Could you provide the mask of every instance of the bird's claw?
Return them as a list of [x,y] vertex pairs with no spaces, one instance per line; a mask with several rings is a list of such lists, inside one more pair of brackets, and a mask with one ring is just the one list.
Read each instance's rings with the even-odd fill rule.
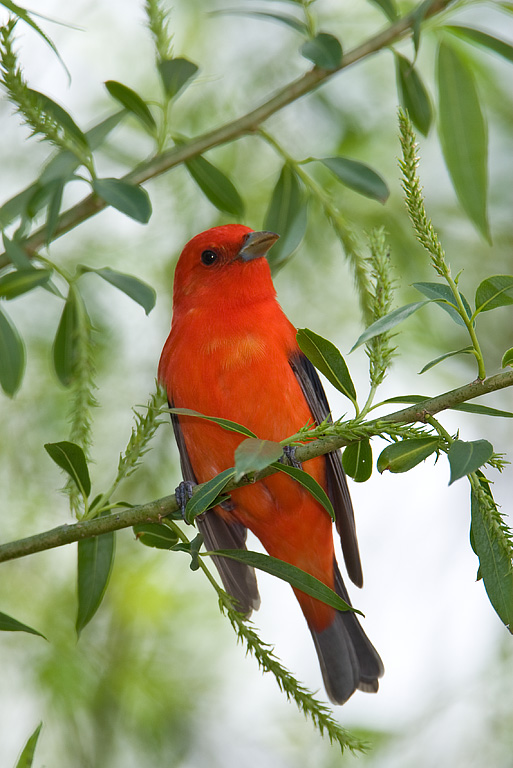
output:
[[302,469],[302,463],[295,458],[296,448],[295,446],[286,445],[283,449],[284,457],[279,461],[283,461],[285,458],[289,464],[294,467],[298,469]]
[[175,498],[180,510],[183,520],[187,522],[185,515],[186,507],[187,503],[192,497],[192,493],[193,487],[197,484],[193,482],[185,480],[181,482],[175,490]]

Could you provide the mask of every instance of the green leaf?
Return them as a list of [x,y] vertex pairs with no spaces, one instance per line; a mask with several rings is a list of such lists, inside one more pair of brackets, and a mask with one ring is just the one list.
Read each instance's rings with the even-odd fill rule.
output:
[[473,347],[468,345],[467,347],[454,351],[449,352],[442,355],[432,360],[425,365],[418,374],[422,374],[435,366],[441,362],[451,357],[461,354],[467,354],[472,353]]
[[32,268],[19,269],[6,274],[0,278],[0,297],[9,300],[32,290],[36,287],[42,285],[48,281],[52,273],[50,269],[36,269]]
[[40,632],[20,622],[4,613],[0,612],[0,631],[20,631],[24,632],[45,638]]
[[432,302],[426,299],[426,301],[411,303],[397,309],[380,318],[369,326],[360,336],[352,347],[351,352],[372,338],[390,330],[402,322],[419,309]]
[[62,205],[63,194],[66,181],[63,179],[54,181],[51,185],[53,189],[48,206],[46,225],[46,231],[45,236],[47,245],[51,242],[57,227],[59,215]]
[[199,491],[195,493],[186,505],[185,520],[191,524],[196,516],[203,513],[212,506],[215,506],[216,501],[228,483],[234,479],[235,475],[235,468],[228,468],[215,477],[202,485]]
[[136,537],[140,542],[146,546],[161,549],[170,549],[176,545],[178,538],[174,531],[165,525],[154,523],[144,523],[133,526],[133,530]]
[[330,157],[319,160],[334,173],[338,180],[351,189],[363,195],[378,201],[384,204],[388,198],[389,194],[389,190],[387,185],[383,178],[375,171],[364,163],[343,157]]
[[24,343],[16,328],[4,312],[0,308],[0,383],[4,392],[12,398],[19,388],[24,374],[26,360]]
[[131,218],[142,223],[147,223],[151,216],[152,208],[149,196],[145,189],[138,185],[128,183],[119,179],[113,178],[107,178],[101,179],[95,178],[92,183],[94,192],[108,204]]
[[493,446],[486,440],[483,439],[475,441],[467,442],[461,440],[457,440],[452,443],[448,452],[448,456],[451,472],[449,485],[461,478],[474,472],[482,466],[490,459],[493,454]]
[[158,62],[158,68],[164,88],[168,97],[173,99],[182,90],[187,83],[198,71],[198,66],[184,58],[172,58],[174,59],[163,60]]
[[63,66],[71,81],[71,78],[69,72],[62,59],[56,47],[52,41],[42,30],[30,16],[26,10],[10,0],[1,0],[1,4],[9,10],[16,16],[17,16],[34,29],[41,38],[47,43]]
[[427,437],[425,438],[419,438],[405,439],[388,445],[382,452],[378,458],[377,465],[378,472],[382,473],[387,470],[393,473],[400,473],[409,471],[423,461],[439,447],[439,438],[435,437]]
[[449,25],[444,28],[466,40],[484,47],[493,52],[498,54],[507,60],[513,63],[513,46],[509,43],[503,40],[481,30],[461,25]]
[[90,149],[87,138],[71,117],[67,111],[45,94],[31,89],[27,89],[29,94],[37,100],[42,110],[52,117],[56,122],[64,128],[78,146],[82,152],[90,153]]
[[[445,310],[458,325],[465,326],[465,322],[456,308],[456,300],[449,285],[435,282],[417,282],[412,285],[421,293],[431,299],[436,300],[438,306]],[[460,293],[460,297],[467,313],[469,320],[472,315],[472,310],[467,300],[464,295]]]
[[513,348],[509,348],[504,354],[502,358],[501,365],[502,368],[509,366],[513,367]]
[[273,191],[262,229],[280,234],[280,238],[272,247],[267,257],[273,273],[290,257],[300,244],[304,237],[307,226],[307,203],[301,183],[297,175],[289,165],[285,164],[282,169],[276,185]]
[[43,723],[41,722],[32,734],[27,741],[18,761],[15,768],[32,768],[35,751]]
[[78,353],[77,347],[81,323],[81,316],[85,310],[82,298],[74,286],[70,285],[69,291],[60,320],[53,346],[53,356],[54,368],[61,383],[67,388],[73,381]]
[[402,55],[395,53],[396,72],[396,76],[400,100],[401,104],[407,111],[414,125],[424,136],[428,135],[432,120],[432,109],[429,95],[419,75],[411,62]]
[[308,35],[308,27],[304,22],[297,18],[288,14],[275,13],[252,10],[230,9],[212,12],[225,15],[240,15],[269,20],[276,21],[285,25],[304,35]]
[[297,331],[296,337],[299,347],[317,369],[323,373],[334,386],[354,403],[356,402],[356,392],[346,364],[339,350],[329,341],[310,330],[305,328]]
[[257,437],[252,431],[237,423],[223,418],[207,416],[191,409],[183,408],[174,408],[163,408],[162,411],[177,414],[175,415],[189,416],[204,419],[218,424],[228,431],[233,431],[244,435],[248,437],[256,438]]
[[[513,413],[506,411],[495,409],[490,407],[477,404],[461,403],[461,404],[450,406],[449,410],[458,410],[476,414],[499,417],[513,418]],[[429,396],[419,395],[406,395],[387,399],[383,403],[408,403],[417,404],[430,399]]]
[[19,269],[34,269],[32,264],[25,251],[16,240],[10,240],[4,232],[3,235],[3,242],[6,253],[10,261]]
[[239,218],[244,217],[244,203],[237,190],[229,178],[215,166],[200,156],[189,159],[185,164],[192,177],[209,201],[219,210]]
[[307,489],[317,502],[321,504],[333,520],[335,520],[335,515],[333,507],[330,500],[324,490],[309,473],[301,469],[277,462],[270,465],[279,471],[289,475],[297,482]]
[[366,482],[370,477],[372,473],[372,450],[369,439],[365,439],[348,445],[343,452],[342,457],[342,464],[345,472],[357,482]]
[[338,39],[330,34],[321,32],[314,37],[303,44],[300,49],[301,55],[315,64],[319,68],[328,70],[335,69],[340,66],[342,59],[342,47]]
[[439,133],[444,159],[460,203],[468,216],[482,235],[490,242],[490,234],[487,211],[487,133],[473,74],[463,60],[450,45],[443,41],[439,46],[437,66],[439,101]]
[[483,579],[484,585],[488,596],[493,607],[509,631],[513,634],[513,569],[511,557],[511,546],[506,532],[501,524],[500,517],[488,484],[482,473],[478,472],[480,488],[478,493],[472,487],[471,498],[471,541],[472,547],[479,559],[479,577]]
[[135,91],[123,84],[116,81],[109,80],[104,83],[110,95],[138,119],[151,135],[155,135],[157,128],[156,123],[146,103]]
[[513,276],[507,275],[495,275],[484,280],[477,288],[475,298],[476,310],[479,312],[488,311],[496,308],[513,304]]
[[54,462],[62,469],[69,474],[84,497],[88,497],[91,490],[91,483],[85,455],[83,449],[77,444],[67,441],[63,441],[55,443],[46,443],[44,447]]
[[145,311],[147,316],[155,306],[156,298],[156,292],[151,286],[135,277],[134,276],[119,272],[108,267],[97,269],[81,265],[79,268],[82,273],[95,273],[101,277],[106,281],[120,290],[140,305]]
[[276,558],[264,554],[246,550],[226,549],[228,550],[215,550],[208,553],[214,556],[225,557],[258,569],[270,574],[287,582],[293,587],[338,610],[343,611],[349,610],[362,615],[361,612],[351,607],[339,596],[322,582],[299,568]]
[[80,540],[78,544],[78,563],[77,584],[78,604],[76,624],[76,630],[78,637],[84,628],[92,619],[99,607],[105,593],[113,565],[115,546],[114,532],[110,532],[96,537]]
[[261,471],[280,458],[283,454],[283,446],[278,442],[253,438],[248,438],[241,442],[235,451],[235,482],[240,481],[244,475],[250,472],[256,472]]
[[398,13],[395,4],[393,0],[371,0],[372,3],[376,5],[382,10],[385,15],[391,22],[395,21],[398,17]]

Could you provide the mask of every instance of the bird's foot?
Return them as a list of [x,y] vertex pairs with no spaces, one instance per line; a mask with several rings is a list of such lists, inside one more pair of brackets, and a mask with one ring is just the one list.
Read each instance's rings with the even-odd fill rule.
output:
[[295,458],[296,451],[296,447],[292,446],[286,445],[283,450],[284,456],[280,461],[284,459],[292,466],[298,469],[302,469],[302,463]]
[[175,498],[178,505],[180,509],[183,520],[187,522],[185,515],[186,507],[187,503],[192,497],[192,492],[194,487],[196,483],[189,481],[182,481],[179,485],[175,490]]

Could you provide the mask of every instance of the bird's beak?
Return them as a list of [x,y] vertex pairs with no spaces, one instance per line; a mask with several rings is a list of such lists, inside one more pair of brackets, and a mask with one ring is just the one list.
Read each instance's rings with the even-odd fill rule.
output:
[[256,231],[248,233],[245,237],[244,243],[239,252],[238,256],[245,262],[266,256],[269,250],[279,237],[277,234],[266,231]]

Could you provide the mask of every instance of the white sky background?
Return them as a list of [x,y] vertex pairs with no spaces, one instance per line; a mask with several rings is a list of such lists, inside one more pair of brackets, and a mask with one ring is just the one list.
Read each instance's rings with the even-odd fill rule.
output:
[[[474,582],[478,563],[469,545],[470,499],[466,480],[447,488],[449,473],[445,458],[441,469],[430,460],[406,475],[377,477],[362,485],[351,484],[365,577],[364,590],[349,587],[354,604],[366,613],[364,627],[384,660],[386,672],[376,697],[357,693],[336,715],[343,724],[401,733],[391,746],[361,760],[365,766],[394,767],[482,768],[508,768],[504,754],[495,754],[491,740],[501,711],[513,713],[513,670],[511,640],[491,608],[481,583]],[[106,3],[77,2],[68,6],[48,0],[37,5],[40,12],[84,27],[84,34],[44,24],[73,75],[71,88],[59,63],[30,32],[23,32],[21,55],[28,82],[66,106],[81,125],[90,117],[103,81],[116,78],[138,89],[137,57],[129,80],[123,49],[152,57],[150,39],[139,29],[144,17],[140,3],[117,0]],[[222,743],[227,765],[252,766],[264,762],[267,768],[315,765],[313,754],[305,756],[301,739],[278,750],[283,735],[275,733],[277,714],[287,708],[270,676],[262,678],[254,663],[237,648],[230,667],[223,702],[215,701],[217,718],[207,717],[213,702],[205,702],[205,735],[191,768],[207,762],[209,752],[222,747],[218,728],[219,716],[230,731],[229,745]],[[263,638],[276,646],[277,656],[309,686],[324,695],[316,655],[305,623],[288,586],[261,574],[262,607],[254,619]],[[170,309],[165,295],[148,321],[132,311],[126,319],[127,336],[121,353],[138,365],[132,380],[123,381],[119,409],[143,401],[153,382],[158,355],[169,324]],[[3,200],[32,180],[34,164],[12,164],[5,151],[20,132],[14,118],[7,119],[4,105],[0,111],[7,132],[2,141],[0,185]],[[131,270],[144,277],[144,254],[135,250],[144,241],[140,226],[115,213],[106,212],[85,227],[119,228],[118,249],[126,246],[128,263],[142,266]],[[511,448],[511,428],[507,423],[478,416],[465,420],[449,415],[442,422],[451,430],[464,423],[463,439],[490,438],[499,451]],[[36,717],[24,693],[16,699],[22,722],[0,747],[9,768]],[[420,380],[399,363],[393,370],[382,396],[395,395],[397,380],[404,392],[436,391],[441,379]],[[171,258],[194,232],[186,232],[175,218],[165,248]],[[509,466],[502,477],[495,479],[495,496],[506,507],[511,498],[513,473]],[[494,667],[500,646],[509,651],[509,683],[495,678]],[[281,33],[272,26],[245,24],[244,29],[275,45]],[[348,360],[355,381],[366,382],[364,353]],[[346,401],[327,387],[334,414],[349,410]],[[109,296],[109,309],[123,311],[126,299],[113,291]],[[493,406],[513,409],[510,391],[495,396]],[[231,49],[213,45],[221,73]],[[283,305],[297,325],[307,325],[294,306]],[[351,345],[345,338],[330,337],[346,353]],[[276,282],[287,298],[285,273]],[[156,216],[160,211],[155,192],[151,194]],[[57,247],[66,249],[65,237]],[[173,18],[182,19],[179,8]],[[419,358],[418,371],[426,361]],[[41,146],[41,159],[48,149]],[[181,36],[177,25],[177,47]]]

